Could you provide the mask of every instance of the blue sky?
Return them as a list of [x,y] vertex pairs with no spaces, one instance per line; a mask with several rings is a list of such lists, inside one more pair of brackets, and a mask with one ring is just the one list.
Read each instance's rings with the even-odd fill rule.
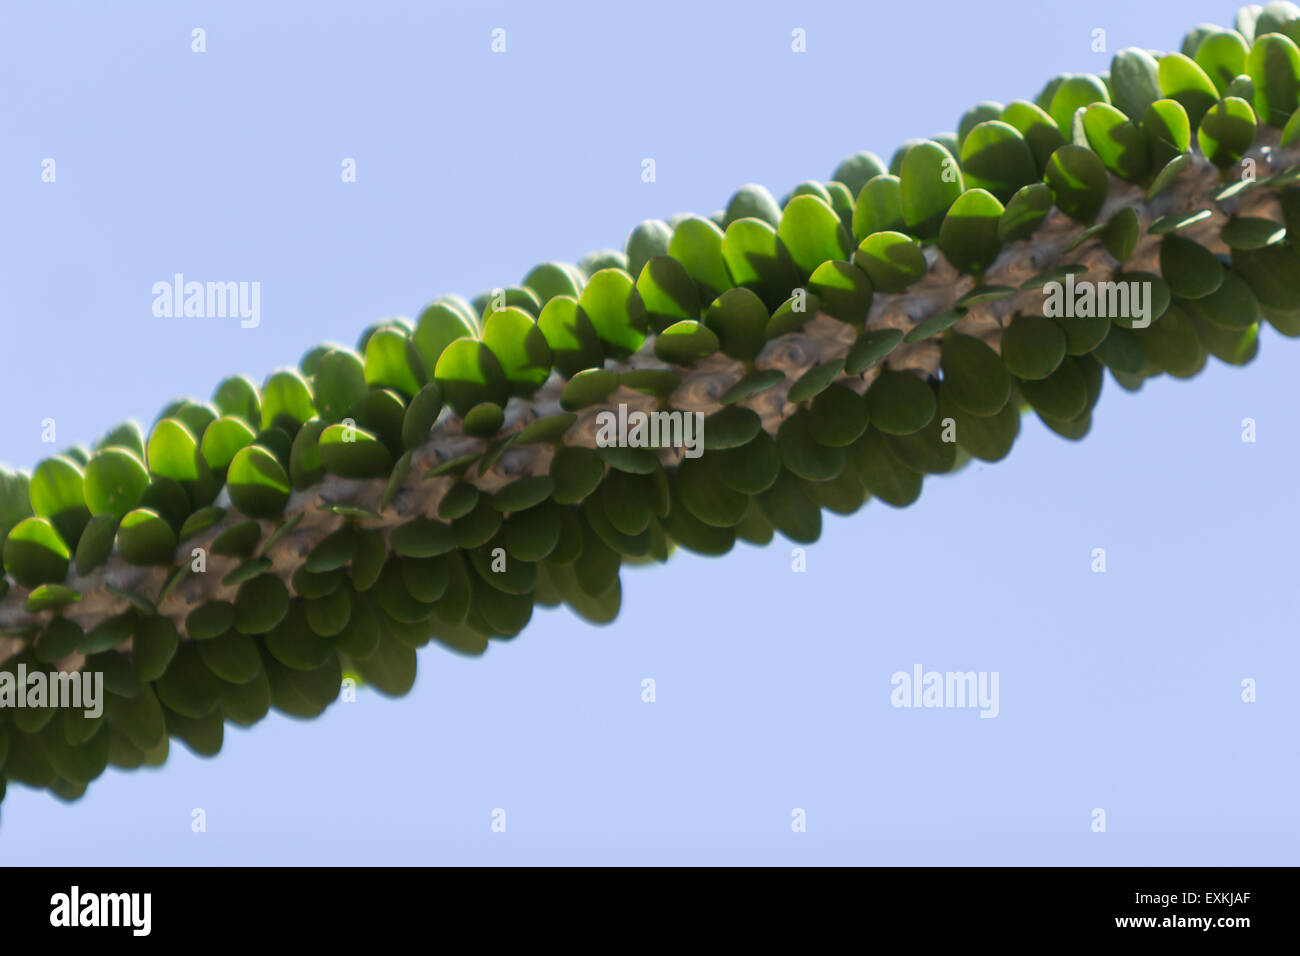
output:
[[[0,862],[37,864],[432,863],[1276,864],[1296,861],[1297,710],[1296,469],[1300,414],[1292,398],[1299,345],[1266,330],[1257,362],[1242,371],[1213,362],[1192,382],[1154,381],[1132,396],[1108,381],[1087,439],[1067,443],[1030,418],[1010,459],[928,483],[919,503],[899,512],[875,501],[850,519],[830,516],[800,575],[785,543],[625,572],[623,612],[615,625],[594,629],[564,611],[539,612],[523,635],[474,661],[426,648],[414,692],[398,702],[367,693],[307,724],[273,715],[250,732],[228,729],[222,755],[204,762],[178,746],[162,772],[107,773],[73,806],[12,786],[0,821]],[[1031,98],[1056,71],[1102,71],[1123,46],[1173,49],[1196,22],[1230,23],[1235,7],[1216,3],[659,3],[651,4],[5,4],[0,28],[0,460],[29,467],[45,455],[40,420],[55,418],[60,444],[91,441],[126,416],[149,422],[170,397],[201,395],[236,370],[258,379],[325,339],[352,342],[365,324],[390,314],[414,315],[431,297],[516,282],[536,263],[618,246],[639,219],[718,209],[741,182],[760,181],[779,194],[864,147],[887,158],[901,140],[950,130],[974,101]],[[151,286],[180,272],[193,279],[261,282],[261,325],[153,317]],[[1000,715],[890,707],[890,675],[918,664],[929,670],[999,672]],[[1107,550],[1106,574],[1089,570],[1095,547]],[[790,52],[794,28],[807,31],[807,53]],[[1256,419],[1258,441],[1241,442],[1242,419]],[[205,809],[207,833],[191,833],[192,809]],[[1244,678],[1258,682],[1258,702],[1241,702]],[[1091,832],[1093,808],[1107,811],[1106,833]],[[191,52],[193,28],[206,30],[206,53]],[[643,158],[656,159],[656,182],[641,182]],[[496,27],[506,29],[506,53],[489,50]],[[1106,30],[1107,53],[1091,52],[1094,29]],[[357,182],[340,181],[344,159],[356,160]],[[56,160],[56,182],[41,182],[43,159]],[[794,809],[806,811],[807,833],[791,831]],[[643,679],[656,681],[656,702],[641,702]],[[506,833],[491,832],[495,809],[506,810]]]

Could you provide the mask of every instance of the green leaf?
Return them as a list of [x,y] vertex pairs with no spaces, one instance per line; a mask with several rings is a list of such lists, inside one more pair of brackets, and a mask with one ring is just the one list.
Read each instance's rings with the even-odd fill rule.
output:
[[118,519],[108,512],[94,515],[87,524],[81,535],[76,548],[75,564],[78,575],[87,576],[106,562],[112,550],[116,535]]
[[[261,419],[261,398],[256,386],[244,376],[232,376],[222,381],[214,391],[213,401],[222,414],[230,415],[242,419],[251,426],[260,427]],[[136,434],[139,447],[132,447],[139,457],[143,457],[143,445],[136,426]]]
[[621,360],[639,349],[644,341],[648,327],[648,319],[644,305],[630,276],[618,269],[602,269],[592,275],[579,299],[579,305],[590,320],[605,354]]
[[1225,169],[1239,162],[1254,141],[1256,129],[1256,120],[1254,112],[1246,101],[1236,97],[1228,97],[1218,102],[1207,111],[1198,130],[1197,136],[1200,149],[1213,164],[1221,169]]
[[223,415],[205,429],[200,447],[201,453],[210,470],[222,480],[231,461],[239,450],[254,443],[257,436],[244,420],[235,416]]
[[1204,362],[1204,353],[1195,325],[1187,315],[1177,306],[1171,306],[1163,316],[1149,327],[1135,332],[1149,362],[1155,368],[1179,376],[1191,375],[1198,371]]
[[751,362],[759,353],[766,343],[765,331],[769,316],[767,308],[755,293],[746,288],[730,289],[711,304],[704,319],[705,325],[717,334],[721,349],[726,355],[743,362]]
[[473,304],[479,312],[480,325],[492,312],[510,308],[519,308],[533,316],[540,314],[542,305],[536,294],[527,288],[518,286],[505,286],[492,289],[475,298]]
[[563,412],[536,419],[517,433],[516,444],[551,443],[560,441],[577,420],[577,415],[570,412]]
[[1147,369],[1145,353],[1135,334],[1127,328],[1117,325],[1112,327],[1107,336],[1093,352],[1093,356],[1113,371],[1121,374],[1144,375]]
[[954,422],[945,423],[937,414],[929,424],[919,431],[905,436],[885,435],[885,442],[890,452],[909,469],[921,474],[945,474],[953,469],[957,455]]
[[261,428],[265,430],[277,425],[292,436],[303,423],[315,416],[315,409],[309,388],[297,370],[286,369],[272,373],[265,382],[261,393],[262,403]]
[[1010,103],[1003,112],[1002,120],[1017,130],[1025,140],[1034,158],[1036,169],[1040,175],[1046,169],[1049,158],[1056,149],[1065,144],[1066,140],[1049,114],[1039,106],[1023,100],[1017,100]]
[[875,429],[891,434],[903,435],[918,431],[931,421],[936,410],[935,394],[924,380],[911,372],[887,370],[882,371],[866,392],[866,402],[871,422]]
[[[756,293],[769,308],[774,308],[785,299],[799,282],[799,276],[792,258],[772,226],[756,218],[742,218],[734,221],[727,227],[722,246],[722,255],[732,283]],[[695,318],[695,315],[683,315],[682,318]],[[730,291],[718,298],[725,299]]]
[[1115,106],[1135,124],[1142,119],[1151,103],[1160,98],[1157,61],[1144,50],[1130,47],[1121,51],[1112,59],[1110,71],[1110,88]]
[[49,519],[63,540],[70,545],[77,543],[92,515],[86,506],[83,471],[67,457],[59,456],[43,460],[36,468],[29,483],[29,495],[32,512],[37,516]]
[[905,233],[889,231],[874,233],[863,239],[854,257],[854,263],[868,275],[874,288],[884,292],[899,292],[926,274],[927,264],[920,243]]
[[844,184],[855,198],[866,184],[870,179],[887,172],[886,168],[878,156],[872,152],[860,151],[848,157],[840,163],[832,174],[831,179]]
[[1271,219],[1250,217],[1233,217],[1224,227],[1220,234],[1222,241],[1231,248],[1254,249],[1281,242],[1287,237],[1288,231],[1286,226]]
[[1146,176],[1149,170],[1149,153],[1144,133],[1119,110],[1107,104],[1095,103],[1088,107],[1083,116],[1083,125],[1088,143],[1111,172],[1130,182],[1138,182]]
[[727,405],[742,401],[783,382],[785,378],[783,373],[774,369],[754,370],[743,376],[740,380],[721,395],[718,400],[720,404]]
[[200,656],[207,668],[224,681],[235,684],[246,684],[262,673],[262,660],[254,640],[246,635],[233,632],[214,639],[201,642],[197,645]]
[[852,263],[845,261],[831,260],[821,264],[812,272],[808,285],[808,290],[820,300],[820,309],[831,317],[846,323],[860,325],[865,318],[872,302],[873,289],[867,274]]
[[[841,447],[821,445],[814,437],[813,415],[807,408],[801,408],[781,423],[776,439],[783,466],[799,477],[811,481],[826,481],[837,477],[844,467],[845,453]],[[736,520],[743,516],[743,506]]]
[[1170,53],[1160,58],[1158,69],[1159,84],[1163,95],[1180,103],[1186,112],[1191,128],[1197,128],[1205,112],[1218,98],[1218,92],[1213,83],[1193,60],[1180,53]]
[[315,405],[322,419],[329,423],[337,422],[348,415],[353,408],[363,400],[368,389],[367,378],[361,358],[351,350],[342,348],[328,350],[319,359],[313,379]]
[[758,184],[749,183],[742,186],[735,192],[729,201],[725,213],[724,228],[729,229],[731,224],[743,218],[751,218],[760,220],[775,229],[780,220],[780,206],[767,188]]
[[552,356],[546,338],[531,315],[519,308],[511,307],[491,313],[485,322],[481,341],[490,349],[497,359],[514,395],[529,395],[544,383],[550,374]]
[[1225,94],[1230,84],[1240,75],[1246,73],[1246,64],[1249,48],[1241,36],[1234,31],[1223,31],[1209,36],[1199,45],[1193,57],[1198,66],[1204,71],[1221,95]]
[[287,587],[276,574],[264,573],[247,580],[240,584],[234,603],[236,612],[234,626],[237,632],[246,635],[267,634],[284,620],[290,609],[290,598]]
[[762,427],[761,418],[750,409],[735,405],[725,407],[706,418],[703,425],[703,438],[705,450],[723,450],[743,446],[753,440]]
[[[36,639],[34,648],[36,659],[44,663],[53,663],[75,652],[84,639],[84,633],[81,627],[71,620],[61,616],[56,616],[46,626]],[[3,740],[0,740],[0,765],[2,765],[4,754]],[[0,738],[3,738],[4,731],[0,729]]]
[[998,354],[980,339],[954,332],[944,338],[941,355],[944,393],[959,407],[977,416],[996,415],[1008,401],[1011,391],[1011,381]]
[[1170,163],[1190,149],[1191,135],[1191,124],[1186,111],[1180,102],[1172,99],[1162,99],[1153,102],[1144,115],[1141,126],[1147,142],[1150,159],[1150,169],[1165,171],[1170,168]]
[[950,153],[936,142],[923,142],[911,148],[904,157],[900,174],[900,184],[902,213],[909,232],[924,240],[935,238],[945,215],[965,188],[960,168]]
[[960,271],[980,275],[995,261],[1002,244],[998,234],[999,221],[1004,211],[1002,203],[988,191],[979,188],[966,190],[953,203],[944,218],[938,236],[939,248],[951,264]]
[[543,306],[557,295],[565,295],[576,298],[580,294],[583,283],[582,278],[576,267],[566,263],[552,262],[544,262],[534,267],[524,278],[522,285],[535,294],[537,301],[537,310],[532,315],[537,316]]
[[1134,209],[1127,206],[1122,208],[1109,219],[1100,233],[1100,240],[1109,253],[1118,261],[1122,262],[1132,255],[1135,250],[1141,231],[1140,221]]
[[252,555],[261,539],[262,533],[260,524],[254,520],[245,520],[229,526],[218,534],[212,541],[210,550],[215,554],[245,559]]
[[804,402],[818,395],[843,373],[844,359],[833,359],[812,366],[791,385],[786,400],[796,404]]
[[[1108,301],[1108,311],[1112,312],[1110,317],[1113,324],[1123,328],[1139,327],[1135,320],[1153,321],[1159,318],[1168,307],[1171,301],[1172,293],[1166,281],[1155,274],[1143,272],[1122,272],[1111,276],[1116,291],[1115,306],[1111,308]],[[1143,301],[1144,288],[1149,291],[1147,302],[1148,315],[1136,315],[1136,305]]]
[[1234,271],[1228,270],[1219,288],[1208,296],[1183,302],[1183,308],[1214,327],[1234,331],[1241,331],[1257,324],[1261,316],[1259,304],[1249,284]]
[[555,490],[555,482],[550,476],[538,475],[519,478],[503,487],[491,497],[490,502],[493,507],[504,513],[524,511],[546,501]]
[[552,353],[553,362],[562,375],[569,377],[587,368],[598,367],[603,363],[604,357],[599,338],[593,325],[576,300],[566,296],[557,296],[548,302],[538,320],[538,327],[542,332]]
[[1247,75],[1241,75],[1234,78],[1225,91],[1224,96],[1234,96],[1252,104],[1255,98],[1255,89],[1254,82]]
[[1203,321],[1196,316],[1192,316],[1201,344],[1211,354],[1230,365],[1244,365],[1253,360],[1258,352],[1258,325],[1253,325],[1243,329],[1233,330],[1225,329]]
[[1053,373],[1061,364],[1067,354],[1067,337],[1058,324],[1042,315],[1016,315],[1003,332],[1001,343],[1001,356],[1006,368],[1014,375],[1023,380],[1041,380]]
[[831,384],[813,399],[811,408],[810,435],[818,444],[830,447],[843,447],[851,444],[858,439],[869,424],[869,416],[864,399],[851,389],[841,384]]
[[141,618],[134,630],[132,645],[132,666],[140,681],[155,681],[163,675],[179,646],[179,635],[170,618],[156,616]]
[[801,481],[789,471],[782,470],[773,484],[759,495],[758,501],[763,514],[778,532],[795,544],[810,544],[817,541],[821,532],[821,515],[818,506],[808,498]]
[[616,250],[610,249],[603,249],[591,253],[584,257],[577,265],[580,272],[589,278],[599,271],[606,269],[616,269],[627,271],[628,264],[626,255]]
[[566,385],[560,396],[560,405],[567,411],[576,411],[599,403],[618,387],[618,374],[604,369],[589,369],[574,376]]
[[683,459],[672,480],[673,497],[697,520],[712,527],[729,529],[739,523],[748,507],[747,496],[728,487],[720,480],[722,464],[711,455],[699,458]]
[[435,370],[435,379],[444,397],[458,415],[464,416],[471,408],[483,402],[505,403],[509,396],[509,386],[503,369],[494,352],[483,342],[470,338],[462,338],[454,341],[445,348]]
[[[628,271],[630,275],[639,276],[650,259],[659,256],[667,256],[673,230],[662,220],[643,220],[632,230],[625,244],[628,263]],[[575,300],[580,294],[580,289],[567,294]]]
[[58,584],[66,578],[71,553],[51,522],[42,517],[30,517],[22,520],[10,530],[4,541],[3,550],[4,568],[24,587],[33,588],[45,583]]
[[849,375],[858,375],[890,354],[904,338],[903,331],[893,328],[883,328],[865,331],[859,335],[846,358],[844,372]]
[[428,382],[412,400],[405,412],[402,425],[402,446],[407,450],[412,450],[422,445],[429,435],[441,412],[443,405],[443,398],[441,389],[436,382]]
[[968,188],[983,188],[1002,201],[1009,200],[1018,189],[1037,180],[1039,175],[1032,152],[1020,131],[1006,122],[995,119],[977,124],[964,139],[961,148],[961,167]]
[[896,175],[883,174],[870,179],[857,194],[852,222],[853,240],[859,242],[874,232],[902,231],[905,227],[902,209],[901,184]]
[[187,615],[185,625],[186,631],[193,641],[199,642],[215,639],[232,630],[236,615],[235,605],[226,601],[209,601],[196,608]]
[[958,310],[955,309],[929,315],[906,333],[903,340],[908,343],[914,343],[942,333],[957,323],[964,316]]
[[655,354],[660,360],[680,365],[688,365],[717,351],[720,345],[719,337],[707,326],[693,320],[682,320],[664,330],[657,338],[655,344]]
[[1070,139],[1072,123],[1076,110],[1098,102],[1108,104],[1110,100],[1106,87],[1097,77],[1089,74],[1081,74],[1068,76],[1058,87],[1047,110],[1060,133],[1066,140]]
[[369,386],[390,388],[407,397],[415,395],[427,380],[423,362],[416,347],[407,336],[396,328],[381,328],[371,335],[365,346],[364,371],[365,380]]
[[1004,243],[1029,238],[1048,215],[1052,207],[1054,199],[1051,189],[1045,183],[1034,183],[1023,187],[1013,195],[999,220],[997,228],[998,236]]
[[[288,502],[290,494],[290,481],[284,469],[273,455],[258,445],[251,445],[238,452],[232,461],[227,476],[227,487],[233,504],[252,518],[274,518],[279,516]],[[330,426],[337,429],[343,426]]]
[[[702,301],[711,301],[732,286],[724,261],[722,247],[724,235],[717,225],[707,219],[691,216],[685,218],[677,224],[668,248],[668,255],[679,262],[695,282]],[[597,322],[598,331],[601,325]]]
[[24,610],[30,613],[37,613],[47,610],[52,610],[64,607],[82,600],[82,595],[78,592],[62,585],[52,584],[44,584],[31,591],[24,605]]
[[1000,103],[985,100],[966,111],[959,122],[956,135],[956,141],[963,147],[971,133],[980,123],[999,120],[1005,107]]
[[591,449],[572,446],[562,446],[557,449],[551,465],[550,474],[555,483],[553,498],[559,505],[572,504],[583,500],[596,489],[605,473],[605,465]]
[[148,467],[153,474],[173,479],[181,484],[186,490],[194,504],[201,506],[210,503],[219,488],[199,450],[197,441],[183,423],[176,419],[165,418],[157,423],[150,437],[148,448]]
[[802,275],[809,275],[822,263],[829,260],[846,259],[852,248],[847,230],[830,206],[821,200],[809,195],[793,197],[784,209],[778,235]]
[[1246,63],[1245,73],[1250,76],[1255,86],[1254,111],[1264,123],[1279,128],[1284,127],[1292,114],[1300,105],[1300,49],[1291,38],[1271,32],[1257,38],[1251,48]]
[[122,520],[117,531],[117,546],[123,560],[130,564],[144,566],[170,564],[176,548],[177,538],[171,526],[155,511],[145,508],[139,508],[129,512]]
[[874,427],[868,429],[862,437],[849,448],[849,460],[857,476],[870,493],[892,507],[905,507],[918,499],[922,485],[922,475],[902,464],[890,449],[885,435]]
[[1216,290],[1223,280],[1224,270],[1217,258],[1207,249],[1194,241],[1175,235],[1167,235],[1161,242],[1159,257],[1161,275],[1175,294],[1183,298],[1192,299],[1208,295]]
[[119,519],[138,504],[149,485],[149,475],[142,461],[134,453],[113,445],[95,453],[85,468],[84,479],[84,489],[86,502],[92,514],[108,513]]
[[1069,421],[1086,412],[1088,401],[1087,383],[1074,357],[1068,357],[1049,375],[1041,379],[1019,382],[1019,391],[1040,416],[1059,421]]
[[1079,222],[1087,224],[1094,221],[1104,202],[1108,191],[1108,181],[1105,167],[1098,155],[1084,147],[1068,144],[1056,150],[1050,158],[1044,179],[1053,192],[1055,203],[1064,213]]
[[459,338],[475,337],[478,331],[477,318],[467,304],[446,296],[432,303],[422,311],[411,339],[422,359],[426,370],[435,368],[442,353],[449,344]]
[[1275,244],[1252,250],[1233,249],[1231,253],[1232,269],[1249,283],[1261,306],[1274,310],[1293,310],[1300,299],[1300,258],[1285,244]]
[[766,339],[770,340],[785,334],[799,332],[820,311],[821,305],[819,298],[815,294],[809,293],[805,294],[805,290],[796,289],[793,296],[774,311],[765,328],[764,333]]
[[697,320],[700,314],[700,303],[696,284],[684,267],[674,258],[664,255],[653,257],[644,264],[637,281],[637,289],[647,310],[650,329],[657,333],[677,321],[684,319]]
[[[1283,130],[1280,140],[1280,145],[1283,147],[1289,146],[1296,142],[1300,137],[1300,109],[1297,109],[1291,116]],[[1294,175],[1296,172],[1296,167],[1292,167],[1288,172]],[[1296,181],[1292,178],[1292,182]]]

